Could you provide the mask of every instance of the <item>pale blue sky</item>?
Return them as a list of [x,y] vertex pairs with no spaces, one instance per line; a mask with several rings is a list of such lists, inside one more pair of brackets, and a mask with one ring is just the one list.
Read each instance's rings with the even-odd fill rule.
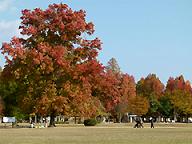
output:
[[[146,76],[150,73],[154,73],[165,83],[170,76],[177,76],[183,74],[186,79],[192,81],[192,66],[190,57],[192,52],[192,0],[113,0],[73,0],[32,0],[28,1],[24,0],[0,0],[0,44],[4,41],[9,41],[13,35],[18,35],[19,33],[17,29],[19,22],[19,18],[21,15],[21,10],[26,8],[28,9],[32,9],[36,7],[46,8],[50,3],[60,3],[60,2],[68,4],[74,10],[84,9],[87,13],[87,20],[94,22],[96,31],[95,35],[101,39],[103,43],[103,48],[99,56],[99,60],[105,65],[110,58],[112,57],[116,58],[123,72],[133,75],[136,80]],[[0,67],[4,65],[4,61],[1,55]]]

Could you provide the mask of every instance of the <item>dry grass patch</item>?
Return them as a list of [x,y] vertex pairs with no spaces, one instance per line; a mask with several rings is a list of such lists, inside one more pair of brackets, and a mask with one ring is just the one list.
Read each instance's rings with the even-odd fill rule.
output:
[[158,126],[158,128],[153,129],[147,128],[139,129],[135,129],[131,127],[132,125],[128,126],[110,127],[105,126],[99,127],[101,126],[93,127],[62,127],[42,129],[28,129],[24,128],[16,129],[0,129],[0,140],[1,138],[0,144],[148,144],[152,143],[159,144],[191,144],[192,140],[191,133],[192,135],[192,130],[191,125],[184,125],[178,129],[178,127],[182,125],[177,125],[177,127],[163,127]]

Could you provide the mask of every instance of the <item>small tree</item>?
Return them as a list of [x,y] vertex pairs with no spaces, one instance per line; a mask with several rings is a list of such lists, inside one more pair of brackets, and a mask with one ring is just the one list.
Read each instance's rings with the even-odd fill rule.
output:
[[108,62],[106,68],[106,70],[110,70],[114,73],[120,73],[121,71],[117,61],[115,58],[111,58]]

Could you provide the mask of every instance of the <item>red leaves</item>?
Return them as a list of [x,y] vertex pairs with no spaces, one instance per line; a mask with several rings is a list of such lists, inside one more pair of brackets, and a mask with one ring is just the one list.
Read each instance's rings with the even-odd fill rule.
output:
[[49,5],[49,9],[55,10],[55,9],[59,10],[63,10],[68,9],[68,5],[66,4],[51,4],[53,5]]
[[122,96],[121,101],[122,102],[128,102],[129,100],[130,99],[135,97],[136,95],[136,88],[135,81],[133,77],[134,76],[130,76],[127,74],[123,74],[121,78],[120,90],[119,90]]
[[[91,40],[84,39],[85,34],[91,35],[94,31],[94,25],[85,21],[86,12],[82,10],[78,11],[74,11],[64,4],[52,4],[45,10],[38,8],[31,11],[26,9],[22,11],[23,16],[21,18],[22,20],[20,28],[22,30],[21,34],[29,36],[24,39],[14,37],[10,43],[4,43],[2,49],[3,53],[7,55],[7,62],[8,64],[6,69],[11,71],[19,86],[25,87],[23,93],[27,95],[21,95],[20,99],[26,104],[22,105],[26,108],[34,107],[37,112],[44,115],[48,114],[49,112],[62,113],[66,112],[69,107],[72,114],[81,114],[85,116],[94,116],[100,107],[101,102],[98,97],[93,97],[92,94],[93,89],[97,87],[101,82],[102,77],[104,74],[104,68],[96,59],[98,52],[101,48],[101,42],[98,38]],[[116,103],[120,100],[116,97],[112,101]],[[107,87],[107,84],[102,87]],[[30,110],[34,112],[34,109]]]
[[38,8],[34,9],[33,11],[27,10],[23,10],[22,12],[23,16],[21,17],[22,21],[22,26],[20,26],[20,29],[22,29],[22,34],[30,36],[30,35],[34,35],[37,33],[42,33],[42,31],[49,30],[53,32],[57,31],[60,35],[62,38],[66,33],[68,34],[67,39],[68,40],[73,40],[82,33],[88,33],[89,35],[93,34],[94,30],[94,25],[91,23],[86,23],[85,18],[85,11],[82,10],[78,11],[73,11],[65,4],[52,4],[54,5],[49,5],[49,8],[44,11]]
[[115,111],[115,107],[119,104],[123,104],[126,106],[128,106],[128,102],[130,98],[135,97],[136,94],[134,78],[126,74],[113,73],[112,71],[108,70],[108,71],[100,75],[100,77],[98,77],[97,83],[98,84],[94,86],[95,90],[96,91],[98,95],[97,95],[104,105],[106,111],[109,112]]
[[22,10],[22,14],[24,15],[28,15],[30,12],[31,11],[27,9],[23,9],[25,10]]
[[167,96],[170,100],[170,101],[173,106],[175,113],[179,114],[190,115],[192,114],[192,95],[192,89],[189,81],[185,81],[183,76],[182,75],[173,79],[175,78],[169,78],[169,80],[168,80],[165,92],[165,96]]
[[101,41],[97,38],[93,40],[92,39],[90,46],[92,48],[99,48],[97,49],[101,50]]
[[32,35],[30,34],[35,35],[37,33],[37,29],[33,26],[30,26],[28,29],[27,28],[25,33],[29,35]]
[[189,81],[185,81],[182,75],[178,77],[174,79],[175,78],[170,77],[167,83],[166,90],[167,91],[172,92],[176,90],[180,90],[192,93],[192,89]]
[[153,95],[157,98],[160,98],[162,95],[164,90],[164,86],[162,82],[158,79],[160,78],[157,78],[155,74],[150,74],[144,79],[142,78],[137,84],[137,94],[142,95],[145,97],[149,97],[148,98],[152,95]]
[[[12,60],[19,59],[24,59],[24,55],[25,51],[24,51],[23,47],[19,38],[13,37],[10,44],[6,43],[3,43],[1,50],[2,50],[2,54],[7,54],[12,58],[14,59]],[[11,59],[7,57],[6,58],[7,62],[10,63]]]
[[102,44],[100,40],[97,38],[93,40],[83,40],[82,38],[80,46],[81,45],[83,47],[90,48],[91,49],[95,48],[101,50],[101,44]]
[[94,24],[90,22],[90,23],[87,24],[85,28],[86,28],[88,34],[90,35],[94,33]]

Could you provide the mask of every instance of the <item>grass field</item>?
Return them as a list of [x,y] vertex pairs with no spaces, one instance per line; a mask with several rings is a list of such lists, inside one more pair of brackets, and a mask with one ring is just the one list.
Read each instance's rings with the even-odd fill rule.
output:
[[15,128],[11,129],[11,128],[0,129],[0,144],[192,144],[192,128],[191,124],[187,124],[179,125],[178,124],[172,125],[158,124],[155,129],[149,129],[149,125],[145,125],[145,128],[141,129],[136,129],[132,128],[132,125],[122,125],[118,126],[114,125],[108,125],[93,127],[73,126],[69,127],[62,127],[41,129],[19,128]]

